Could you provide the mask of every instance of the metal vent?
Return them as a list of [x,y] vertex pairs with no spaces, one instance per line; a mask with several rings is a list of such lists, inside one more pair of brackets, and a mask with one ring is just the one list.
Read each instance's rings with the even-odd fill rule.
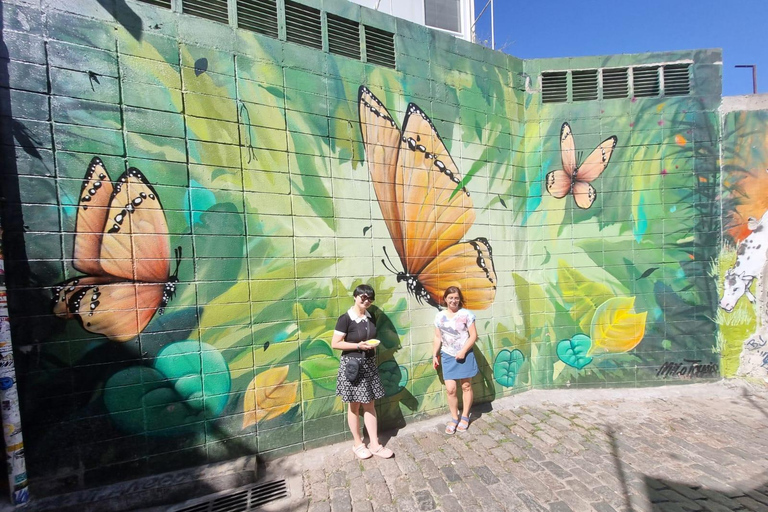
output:
[[168,508],[166,512],[247,512],[274,501],[289,497],[290,493],[284,479],[257,484],[226,491],[198,499],[188,501],[182,504]]
[[278,21],[277,4],[276,0],[236,0],[238,27],[275,38],[278,38]]
[[183,0],[182,5],[182,13],[191,15],[226,24],[229,22],[228,15],[228,9],[227,0]]
[[572,97],[573,101],[581,101],[596,100],[598,97],[598,74],[596,69],[592,70],[576,70],[572,71]]
[[171,0],[138,0],[141,2],[164,8],[171,9]]
[[390,32],[365,25],[364,27],[365,39],[365,45],[367,62],[383,66],[394,69],[396,68],[396,62],[394,42],[394,34]]
[[665,65],[663,69],[664,85],[664,96],[682,96],[690,94],[690,81],[689,64]]
[[351,20],[328,13],[327,18],[328,40],[330,52],[359,60],[361,59],[360,40],[360,27],[358,23]]
[[568,89],[567,72],[563,71],[559,72],[542,72],[542,103],[551,103],[566,102],[568,99]]
[[628,68],[617,68],[615,69],[602,69],[602,75],[603,99],[627,98],[629,93],[628,74]]
[[322,49],[323,45],[321,15],[320,10],[298,3],[287,0],[285,2],[286,40],[291,42],[318,49]]
[[641,67],[633,69],[633,79],[634,97],[657,97],[660,93],[659,68],[658,65],[653,67]]

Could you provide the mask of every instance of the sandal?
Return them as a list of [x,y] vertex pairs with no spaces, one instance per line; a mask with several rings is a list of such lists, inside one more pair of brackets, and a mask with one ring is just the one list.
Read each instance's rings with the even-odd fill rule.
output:
[[446,424],[445,429],[445,433],[448,434],[453,434],[456,432],[458,424],[459,424],[459,420],[455,419],[452,418],[451,421]]
[[363,460],[372,457],[372,454],[365,445],[366,444],[362,444],[352,449],[357,458]]
[[460,421],[456,427],[456,431],[463,432],[467,431],[470,422],[469,417],[465,416],[461,416],[461,420]]
[[369,450],[371,454],[385,459],[390,458],[394,455],[393,451],[381,445],[376,449]]

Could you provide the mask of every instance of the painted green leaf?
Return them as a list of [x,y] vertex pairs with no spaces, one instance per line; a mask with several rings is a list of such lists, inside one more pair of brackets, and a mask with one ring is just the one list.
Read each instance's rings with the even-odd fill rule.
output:
[[[161,436],[181,434],[203,428],[204,413],[201,407],[190,407],[191,402],[184,400],[174,388],[168,385],[166,378],[162,373],[152,368],[138,366],[134,366],[115,373],[105,382],[103,399],[111,419],[118,428],[126,433],[137,434],[147,433]],[[150,415],[145,415],[145,407],[151,407],[154,413]]]
[[327,377],[336,377],[340,363],[338,358],[326,356],[316,356],[301,361],[300,365],[305,375],[317,385],[326,389],[335,390],[336,386],[336,381]]
[[511,273],[515,284],[515,292],[518,297],[524,323],[524,335],[526,339],[532,339],[534,331],[543,327],[551,319],[554,312],[552,305],[541,286],[529,282],[517,273]]
[[558,342],[556,350],[559,359],[567,365],[580,370],[593,361],[591,357],[587,355],[592,346],[592,341],[586,334],[576,334],[570,339],[565,339]]
[[386,395],[384,396],[391,396],[400,392],[405,386],[408,380],[408,369],[401,365],[398,365],[395,360],[388,360],[379,365],[378,370]]
[[569,311],[572,319],[578,323],[583,331],[589,331],[596,309],[607,300],[615,296],[606,285],[592,281],[560,259],[558,263],[558,284],[564,301],[572,305]]
[[498,354],[493,365],[493,369],[494,379],[501,385],[507,387],[513,387],[515,383],[518,374],[525,360],[523,353],[518,349],[511,350],[503,349]]

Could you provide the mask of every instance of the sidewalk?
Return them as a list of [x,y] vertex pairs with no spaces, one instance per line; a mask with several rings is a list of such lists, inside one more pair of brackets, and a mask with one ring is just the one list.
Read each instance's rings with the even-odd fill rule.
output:
[[732,381],[656,388],[600,390],[536,390],[478,407],[469,431],[449,436],[442,433],[447,416],[413,424],[381,440],[396,453],[394,459],[355,460],[350,442],[308,451],[267,464],[264,479],[287,478],[304,486],[289,499],[273,503],[274,510],[319,512],[328,511],[379,511],[396,512],[440,510],[444,512],[521,510],[563,512],[573,511],[658,510],[674,512],[738,510],[768,512],[768,390]]

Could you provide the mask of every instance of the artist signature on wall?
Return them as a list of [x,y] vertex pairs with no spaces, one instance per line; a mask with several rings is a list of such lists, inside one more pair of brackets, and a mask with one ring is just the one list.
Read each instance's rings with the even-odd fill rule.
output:
[[719,367],[716,363],[706,364],[701,364],[702,360],[694,360],[684,359],[683,362],[666,362],[657,371],[656,376],[662,378],[672,377],[693,378],[698,378],[715,377],[719,376]]

